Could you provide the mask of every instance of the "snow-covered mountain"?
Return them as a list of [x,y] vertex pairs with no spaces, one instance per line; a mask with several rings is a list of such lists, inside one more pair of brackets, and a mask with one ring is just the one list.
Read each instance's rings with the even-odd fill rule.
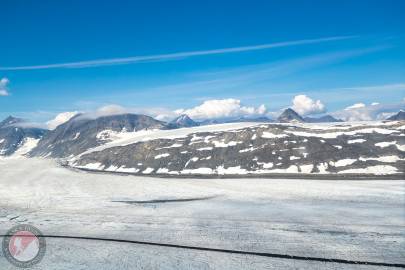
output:
[[74,167],[94,170],[146,174],[173,175],[241,175],[254,174],[258,175],[287,174],[405,174],[405,128],[403,122],[376,122],[351,124],[346,123],[322,124],[318,125],[302,123],[290,124],[249,123],[225,124],[197,127],[179,130],[157,130],[128,137],[126,141],[118,141],[85,152],[69,159],[68,164]]
[[0,156],[8,156],[14,154],[17,150],[20,154],[24,154],[31,150],[36,145],[39,140],[47,131],[47,130],[39,128],[29,127],[23,119],[12,117],[14,116],[10,116],[3,120],[0,124]]
[[37,156],[65,157],[79,154],[90,148],[103,144],[113,139],[120,134],[135,132],[140,130],[155,129],[160,129],[166,127],[165,123],[148,116],[143,115],[129,114],[116,115],[99,117],[95,119],[78,114],[65,123],[59,126],[55,129],[49,132],[39,141],[38,146],[31,151],[30,156]]
[[198,123],[193,120],[187,115],[183,114],[171,121],[168,126],[171,128],[177,128],[190,127],[194,127],[199,125]]
[[398,114],[393,115],[386,120],[398,121],[401,120],[405,120],[405,111],[402,110],[397,113]]
[[284,111],[277,119],[278,122],[283,123],[288,123],[301,122],[305,122],[305,121],[302,116],[301,116],[291,108],[289,108],[285,110]]

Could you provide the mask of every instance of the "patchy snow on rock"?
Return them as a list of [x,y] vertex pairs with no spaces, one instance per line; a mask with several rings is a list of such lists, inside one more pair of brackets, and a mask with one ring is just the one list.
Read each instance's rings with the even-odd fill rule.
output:
[[260,165],[265,169],[271,168],[275,165],[271,162],[265,163],[266,162],[257,162],[258,165]]
[[240,153],[251,152],[256,150],[259,148],[252,147],[248,148],[239,150]]
[[175,143],[174,144],[166,147],[162,147],[158,149],[165,149],[174,148],[178,148],[183,146],[183,144]]
[[301,171],[301,173],[311,173],[312,170],[314,166],[312,165],[314,164],[310,164],[306,165],[300,165],[299,167]]
[[338,149],[342,149],[343,147],[339,145],[333,145],[334,147]]
[[118,171],[116,170],[120,167],[114,165],[110,165],[109,167],[104,170],[107,171],[112,171],[110,172]]
[[319,171],[319,173],[323,174],[328,173],[330,173],[327,171],[328,165],[327,163],[326,163],[320,163],[320,165],[319,163],[317,167]]
[[213,172],[214,171],[210,168],[199,168],[195,169],[185,169],[180,172],[182,174],[212,174]]
[[80,132],[77,132],[74,137],[73,140],[77,140],[75,139],[79,138],[80,134]]
[[242,169],[241,166],[237,166],[225,168],[222,166],[218,166],[216,170],[218,174],[246,174],[249,172],[245,169]]
[[388,147],[392,145],[395,145],[396,146],[398,150],[403,151],[405,151],[405,145],[400,145],[396,143],[398,142],[394,141],[390,141],[392,142],[384,142],[376,143],[375,145],[382,148]]
[[170,156],[170,154],[168,153],[164,153],[162,154],[157,155],[153,158],[156,159],[164,158]]
[[343,160],[339,160],[335,162],[331,161],[329,163],[334,166],[337,167],[342,167],[350,165],[357,161],[357,159],[341,159]]
[[260,137],[268,139],[282,138],[287,137],[289,136],[286,134],[276,134],[268,132],[263,132],[262,136]]
[[12,156],[15,157],[24,155],[31,151],[32,149],[36,147],[40,139],[30,138],[32,137],[26,137],[21,143],[18,149],[14,152]]
[[197,151],[209,151],[213,150],[213,147],[205,147],[201,148],[198,148]]
[[140,169],[136,168],[126,168],[122,166],[123,167],[121,167],[115,170],[118,172],[131,173],[136,173],[140,171]]
[[75,167],[79,168],[94,170],[102,170],[104,167],[104,165],[98,162],[94,163],[89,163],[85,165],[81,166],[77,166]]
[[231,123],[203,126],[166,130],[157,129],[145,130],[141,130],[134,132],[115,132],[111,130],[100,131],[96,138],[107,142],[104,144],[93,148],[86,151],[81,154],[82,155],[97,151],[101,151],[105,149],[117,146],[124,146],[138,142],[143,142],[158,139],[172,139],[185,138],[189,135],[193,134],[192,142],[203,139],[205,138],[198,135],[199,132],[221,132],[225,131],[232,132],[236,132],[241,129],[259,125],[258,123],[250,122],[244,122],[240,123]]
[[147,168],[143,171],[141,172],[144,174],[149,174],[153,172],[154,170],[154,168],[151,168],[149,167]]
[[383,148],[387,147],[391,145],[396,145],[396,141],[393,141],[389,142],[383,142],[377,143],[374,145],[382,148]]
[[266,173],[298,173],[299,171],[298,166],[294,165],[292,165],[287,168],[283,169],[279,169],[267,170]]
[[387,165],[378,165],[374,166],[371,166],[364,168],[349,169],[340,171],[337,173],[345,174],[343,173],[363,174],[367,174],[384,175],[393,174],[397,173],[397,169],[395,167]]
[[377,157],[360,157],[359,160],[363,161],[367,161],[371,160],[374,161],[378,161],[388,163],[394,163],[401,160],[405,160],[405,159],[402,159],[397,156],[393,155],[389,156],[382,156],[375,158]]
[[301,157],[294,156],[290,156],[290,160],[294,160],[301,159]]
[[238,144],[244,143],[242,142],[231,141],[227,143],[226,143],[219,141],[212,141],[212,142],[216,148],[223,148],[231,146],[235,146]]
[[348,140],[347,143],[350,144],[358,143],[362,143],[366,141],[365,139],[355,139],[351,140]]
[[315,137],[329,139],[333,139],[338,137],[339,136],[345,135],[352,136],[357,134],[361,134],[374,133],[372,132],[383,134],[390,134],[400,132],[397,130],[386,129],[380,128],[363,128],[365,129],[361,129],[350,131],[328,132],[323,133],[321,132],[317,133],[302,131],[295,131],[287,130],[284,132],[289,133],[297,136],[308,137]]

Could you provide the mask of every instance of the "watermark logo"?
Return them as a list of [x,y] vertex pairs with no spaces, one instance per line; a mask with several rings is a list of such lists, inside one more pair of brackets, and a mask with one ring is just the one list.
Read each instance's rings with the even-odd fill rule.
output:
[[45,239],[42,234],[38,229],[33,226],[29,225],[25,225],[21,224],[14,227],[9,230],[3,240],[2,250],[7,260],[14,265],[18,267],[24,268],[28,268],[33,266],[41,261],[45,254],[46,248],[46,243]]

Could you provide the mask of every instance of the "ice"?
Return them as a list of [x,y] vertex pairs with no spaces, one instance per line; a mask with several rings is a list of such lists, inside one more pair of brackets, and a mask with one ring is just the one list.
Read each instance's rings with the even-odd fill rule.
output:
[[[17,158],[0,158],[0,233],[4,233],[15,224],[26,223],[36,226],[45,234],[99,237],[250,251],[305,256],[391,263],[405,263],[403,251],[405,235],[404,229],[405,180],[375,180],[371,181],[279,179],[252,178],[244,179],[164,178],[85,173],[58,166],[54,160],[21,157]],[[180,270],[193,269],[356,269],[389,269],[380,267],[300,261],[177,249],[171,248],[107,242],[47,238],[47,250],[44,259],[35,269],[172,269]],[[116,201],[166,200],[197,199],[189,202],[129,204]],[[0,269],[16,269],[0,255]],[[300,166],[301,171],[308,171],[312,165]],[[239,172],[240,168],[233,168],[229,170]]]

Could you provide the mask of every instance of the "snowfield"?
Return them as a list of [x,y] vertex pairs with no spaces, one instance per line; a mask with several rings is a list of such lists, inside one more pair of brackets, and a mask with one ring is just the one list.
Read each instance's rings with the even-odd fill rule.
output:
[[[46,235],[63,235],[101,237],[175,244],[316,257],[391,263],[405,263],[405,210],[405,180],[342,181],[267,179],[192,179],[160,178],[90,173],[60,167],[54,160],[35,158],[11,157],[0,159],[0,233],[4,234],[10,227],[22,223],[35,225]],[[291,260],[178,249],[165,247],[154,247],[130,244],[68,239],[47,239],[47,252],[42,262],[32,269],[361,269],[394,269],[385,267]],[[4,258],[0,255],[0,269],[15,269]],[[339,164],[346,164],[352,161],[341,160]]]

